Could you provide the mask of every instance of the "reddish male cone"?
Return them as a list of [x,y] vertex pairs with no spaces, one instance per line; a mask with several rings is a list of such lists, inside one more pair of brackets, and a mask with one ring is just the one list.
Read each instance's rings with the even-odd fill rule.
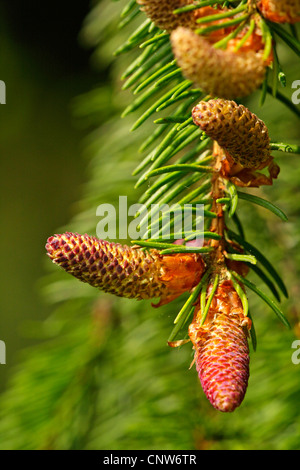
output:
[[146,251],[117,243],[112,243],[85,235],[67,232],[63,234],[56,235],[49,238],[46,245],[47,254],[53,262],[78,279],[104,291],[119,296],[138,299],[149,299],[161,297],[159,305],[169,302],[183,293],[190,290],[199,283],[204,269],[204,263],[200,255],[194,254],[181,254],[161,256],[157,250]]
[[195,363],[202,387],[207,397],[215,409],[224,412],[233,412],[242,402],[247,389],[249,374],[249,351],[247,337],[247,332],[251,325],[250,319],[244,316],[241,301],[233,286],[231,281],[225,281],[218,286],[203,326],[201,326],[201,312],[198,312],[189,328],[189,335],[195,350]]

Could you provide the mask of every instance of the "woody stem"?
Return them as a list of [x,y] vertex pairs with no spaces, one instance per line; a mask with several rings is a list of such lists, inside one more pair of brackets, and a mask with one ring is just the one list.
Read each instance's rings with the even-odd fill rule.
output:
[[210,245],[215,248],[214,255],[213,253],[212,263],[216,266],[224,266],[224,248],[225,250],[224,241],[225,243],[224,235],[225,225],[224,220],[224,216],[223,205],[216,201],[224,196],[223,184],[221,177],[222,160],[223,156],[223,152],[219,145],[214,141],[214,147],[213,152],[216,158],[215,160],[214,167],[215,171],[212,178],[212,189],[211,193],[213,201],[212,207],[212,211],[216,213],[217,217],[213,220],[211,225],[210,230],[221,236],[220,240],[211,240]]

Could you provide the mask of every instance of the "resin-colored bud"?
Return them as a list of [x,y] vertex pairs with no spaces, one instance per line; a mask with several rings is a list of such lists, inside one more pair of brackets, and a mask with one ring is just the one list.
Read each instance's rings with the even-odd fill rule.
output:
[[53,262],[78,279],[106,292],[119,296],[138,299],[144,299],[161,298],[159,305],[169,302],[183,293],[190,290],[199,283],[204,269],[204,263],[200,255],[192,254],[181,254],[161,256],[157,250],[145,251],[141,249],[97,239],[91,236],[68,232],[63,234],[55,235],[49,238],[46,245],[47,254]]
[[173,12],[174,10],[189,4],[191,4],[194,2],[191,0],[137,0],[137,4],[141,5],[141,9],[154,23],[158,27],[163,30],[170,32],[179,26],[184,26],[188,28],[194,29],[197,25],[195,19],[194,12],[192,11],[179,14],[174,14]]
[[250,94],[260,87],[265,77],[266,71],[266,63],[261,52],[247,51],[239,51],[235,52],[215,48],[205,39],[189,29],[183,27],[179,27],[171,33],[171,40],[173,52],[179,66],[184,76],[213,97],[233,99],[246,96]]
[[200,381],[205,394],[215,409],[224,412],[232,412],[242,403],[247,389],[249,374],[249,365],[248,330],[251,326],[251,320],[244,316],[241,301],[230,281],[224,281],[217,289],[204,324],[200,325],[202,312],[198,311],[189,329],[189,335],[195,349],[195,362]]
[[239,105],[233,101],[221,99],[202,101],[192,109],[192,114],[194,122],[203,131],[229,153],[233,160],[245,168],[259,168],[270,160],[270,139],[267,126],[256,115],[252,113],[243,105]]
[[273,22],[280,23],[288,23],[292,24],[300,21],[300,0],[260,0],[257,5],[263,16],[267,19]]

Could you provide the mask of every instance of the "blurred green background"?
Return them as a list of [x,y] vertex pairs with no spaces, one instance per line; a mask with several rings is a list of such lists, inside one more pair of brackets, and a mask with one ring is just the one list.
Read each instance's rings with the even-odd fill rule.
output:
[[[100,2],[78,2],[70,8],[58,2],[0,2],[1,77],[7,85],[7,104],[0,107],[1,187],[1,246],[5,247],[2,257],[0,336],[7,346],[7,364],[0,366],[1,407],[0,414],[0,449],[300,449],[300,366],[292,363],[292,341],[299,337],[299,273],[300,206],[299,189],[300,173],[299,156],[275,153],[281,168],[280,177],[272,187],[260,189],[254,193],[273,201],[287,213],[289,221],[285,224],[266,211],[240,201],[239,214],[247,230],[247,239],[258,247],[274,264],[289,288],[290,298],[281,304],[292,325],[291,331],[284,328],[268,307],[250,293],[251,313],[254,318],[258,340],[257,352],[251,351],[251,375],[245,401],[233,414],[224,415],[215,411],[204,397],[194,369],[188,370],[193,356],[190,345],[174,350],[167,347],[166,342],[172,328],[172,323],[182,304],[182,299],[155,311],[148,302],[134,302],[102,294],[66,275],[49,262],[44,247],[47,237],[62,230],[86,232],[94,236],[97,222],[96,209],[101,202],[117,202],[119,195],[128,195],[129,202],[137,202],[140,192],[133,189],[135,179],[130,175],[139,158],[138,147],[155,126],[150,122],[134,133],[128,132],[136,116],[121,120],[120,114],[131,99],[131,93],[122,91],[120,77],[132,56],[113,57],[113,52],[129,34],[132,28],[117,30],[119,12],[126,3],[104,0]],[[299,119],[281,103],[269,96],[261,109],[258,92],[243,102],[268,124],[272,140],[299,144]],[[299,78],[299,61],[295,54],[281,44],[278,49],[287,79],[287,88],[281,91],[290,99],[292,82]]]
[[91,88],[101,78],[93,72],[89,64],[90,52],[79,46],[78,37],[84,17],[89,11],[88,1],[77,2],[72,8],[62,2],[0,2],[1,55],[0,60],[1,79],[6,83],[7,103],[0,108],[1,134],[0,138],[1,170],[1,243],[5,248],[2,261],[0,332],[7,348],[7,365],[0,368],[0,388],[4,388],[10,367],[17,362],[16,354],[19,349],[30,344],[31,340],[22,334],[23,327],[28,320],[45,318],[50,309],[41,298],[37,282],[44,272],[43,266],[45,240],[55,229],[71,217],[75,204],[80,197],[86,176],[84,163],[81,157],[84,131],[74,125],[71,108],[73,98]]

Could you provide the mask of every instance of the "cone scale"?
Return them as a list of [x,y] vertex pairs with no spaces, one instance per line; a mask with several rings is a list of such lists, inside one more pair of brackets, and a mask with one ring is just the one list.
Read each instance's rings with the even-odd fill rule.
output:
[[49,238],[46,245],[47,254],[53,262],[78,279],[108,293],[127,298],[144,299],[161,298],[159,305],[169,302],[183,293],[190,290],[200,281],[204,268],[204,263],[200,255],[192,254],[181,254],[161,256],[157,250],[145,251],[141,249],[97,239],[88,235],[67,232],[63,234],[58,234]]
[[189,335],[194,347],[195,353],[194,357],[196,368],[204,393],[214,408],[222,412],[233,412],[243,401],[247,388],[249,376],[249,350],[247,336],[251,323],[249,319],[244,316],[241,302],[230,280],[219,285],[214,297],[204,324],[201,327],[201,311],[197,312],[189,328]]

